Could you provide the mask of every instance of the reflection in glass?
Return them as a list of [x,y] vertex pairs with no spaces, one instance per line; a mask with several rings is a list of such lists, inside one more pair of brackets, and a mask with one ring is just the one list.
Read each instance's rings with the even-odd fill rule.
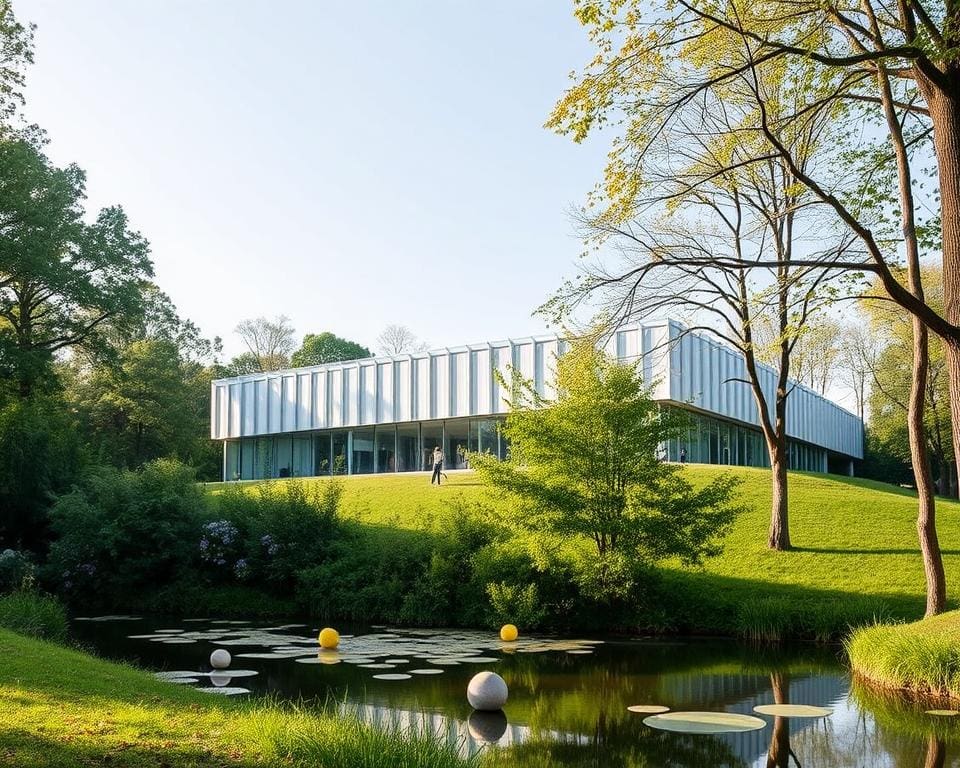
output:
[[416,471],[420,469],[419,460],[420,455],[419,440],[419,424],[403,424],[397,426],[397,470],[402,472],[407,471]]
[[445,434],[445,466],[449,469],[464,469],[468,468],[467,452],[468,448],[468,420],[449,420],[444,424]]
[[[420,469],[426,471],[432,470],[432,456],[434,448],[438,446],[442,449],[443,437],[443,426],[442,422],[434,422],[421,424],[421,446]],[[444,467],[449,467],[450,456],[445,456]]]
[[346,474],[348,470],[347,452],[348,434],[346,431],[338,431],[332,433],[332,468],[333,474],[338,475]]
[[330,475],[332,470],[331,453],[331,434],[321,434],[314,437],[314,475]]
[[352,437],[352,457],[351,474],[368,474],[374,472],[374,432],[373,428],[353,430]]
[[396,462],[396,429],[394,425],[388,425],[384,426],[377,426],[375,431],[376,459],[376,472],[380,473],[397,471]]

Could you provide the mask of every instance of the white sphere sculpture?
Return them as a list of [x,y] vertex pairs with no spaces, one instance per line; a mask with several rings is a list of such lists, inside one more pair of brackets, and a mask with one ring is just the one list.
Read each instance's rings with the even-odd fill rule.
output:
[[231,655],[226,649],[216,649],[211,653],[210,660],[211,666],[215,669],[226,669],[231,664]]
[[467,688],[467,698],[470,706],[479,711],[496,711],[501,710],[508,698],[508,688],[503,678],[497,674],[489,671],[484,671],[475,675],[470,681]]

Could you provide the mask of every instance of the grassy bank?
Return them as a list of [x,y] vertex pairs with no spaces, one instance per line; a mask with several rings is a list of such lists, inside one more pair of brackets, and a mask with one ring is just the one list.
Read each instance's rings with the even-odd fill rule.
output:
[[855,630],[846,642],[847,650],[854,673],[871,684],[886,689],[905,691],[912,694],[960,700],[960,611],[953,611],[941,615],[906,624],[880,624]]
[[414,765],[436,768],[461,768],[469,763],[457,757],[454,748],[412,734],[403,736],[365,726],[352,719],[287,708],[228,700],[158,681],[145,672],[103,661],[67,648],[0,630],[0,764],[29,768],[47,766],[66,768],[96,765],[212,768],[226,766],[359,766],[391,768]]
[[[746,508],[728,536],[723,554],[695,571],[667,563],[660,586],[668,608],[650,614],[651,630],[715,632],[764,639],[798,636],[826,639],[844,633],[849,625],[861,625],[884,619],[915,619],[923,614],[925,585],[915,527],[916,501],[913,492],[884,484],[853,478],[805,473],[790,473],[791,535],[795,550],[785,553],[770,552],[765,545],[770,499],[769,470],[690,465],[685,470],[696,484],[727,470],[743,480],[739,492]],[[429,537],[436,522],[450,507],[499,506],[471,472],[456,472],[442,488],[432,487],[426,474],[343,477],[342,514],[360,523],[375,545],[387,549],[406,546],[412,538]],[[938,522],[949,584],[960,576],[960,504],[940,499]],[[325,483],[326,479],[310,479],[306,483]],[[215,495],[220,487],[209,486]]]

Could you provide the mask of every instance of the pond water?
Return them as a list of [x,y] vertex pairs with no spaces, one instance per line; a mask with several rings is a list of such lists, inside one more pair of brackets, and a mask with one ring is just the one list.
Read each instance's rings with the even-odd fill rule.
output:
[[[852,683],[836,648],[808,646],[765,648],[731,641],[705,640],[521,637],[517,643],[502,643],[494,632],[342,626],[338,650],[318,653],[316,624],[84,616],[73,623],[76,637],[99,655],[133,662],[173,681],[217,693],[250,696],[266,693],[295,700],[319,698],[379,724],[423,728],[458,742],[466,755],[486,750],[491,763],[514,766],[745,766],[960,766],[960,718],[925,714],[928,709],[950,707],[943,703],[913,704],[877,696]],[[509,700],[501,713],[472,713],[464,694],[469,679],[480,670],[496,671],[509,684]],[[760,719],[748,730],[711,734],[668,731],[662,727],[704,727],[676,721],[676,712],[736,713]],[[829,716],[806,708],[793,711],[813,717],[779,717],[754,711],[775,703],[829,708]],[[233,658],[228,670],[211,670],[209,656],[216,647],[228,650]],[[644,707],[669,708],[668,721],[650,720],[653,711],[629,711]]]

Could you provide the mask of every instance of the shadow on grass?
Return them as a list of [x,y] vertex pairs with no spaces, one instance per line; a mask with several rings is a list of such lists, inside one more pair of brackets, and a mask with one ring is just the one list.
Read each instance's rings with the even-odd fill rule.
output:
[[[794,546],[791,551],[796,552],[801,552],[823,554],[858,555],[913,555],[920,556],[921,552],[919,546],[915,548],[880,548],[876,549],[862,548],[846,548],[810,547]],[[941,555],[960,555],[960,550],[956,549],[941,549]]]
[[150,745],[124,741],[98,743],[80,740],[89,736],[58,738],[45,736],[19,729],[0,731],[0,765],[16,766],[20,768],[89,768],[93,766],[117,766],[133,768],[222,768],[228,765],[240,768],[271,765],[266,761],[242,757],[238,752],[228,753],[215,752],[204,746],[186,744],[181,741],[165,741]]

